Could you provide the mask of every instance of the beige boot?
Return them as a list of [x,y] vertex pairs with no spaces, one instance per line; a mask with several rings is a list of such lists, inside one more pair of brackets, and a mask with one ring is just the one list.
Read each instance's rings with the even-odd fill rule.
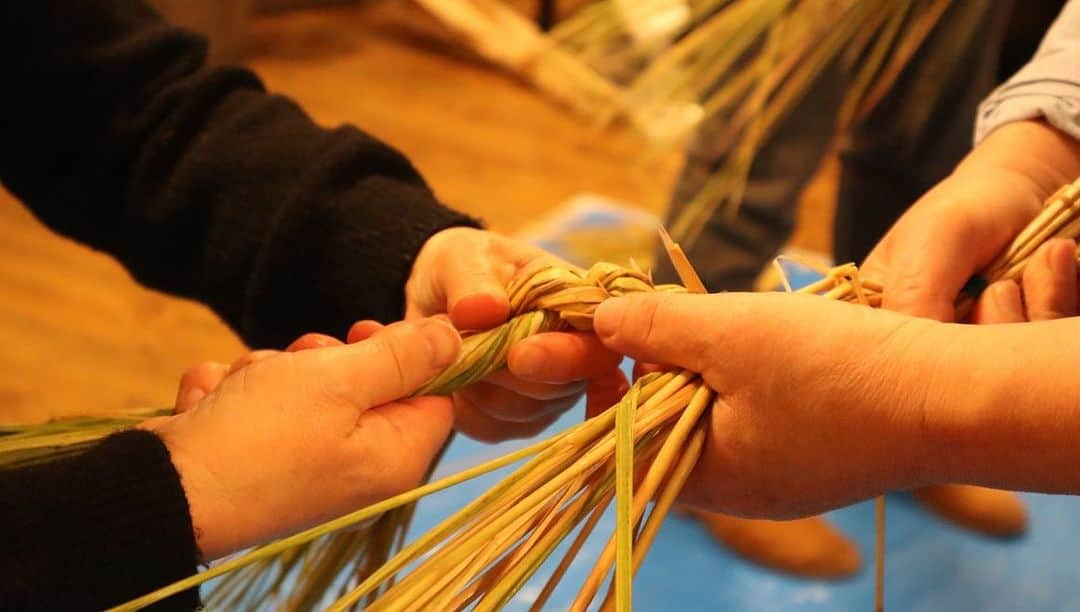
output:
[[861,564],[861,556],[857,547],[820,516],[790,521],[753,520],[685,508],[680,511],[700,520],[712,535],[734,552],[759,565],[805,577],[835,579],[848,577],[857,572]]
[[975,532],[995,537],[1015,537],[1025,533],[1028,523],[1026,506],[1017,494],[1012,492],[968,485],[938,485],[913,491],[913,495],[930,511],[949,522]]

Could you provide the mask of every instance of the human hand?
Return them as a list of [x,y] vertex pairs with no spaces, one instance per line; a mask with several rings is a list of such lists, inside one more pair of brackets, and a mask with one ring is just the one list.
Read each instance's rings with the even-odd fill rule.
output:
[[[174,413],[179,414],[194,408],[207,395],[214,391],[227,377],[253,363],[282,353],[282,351],[266,349],[252,351],[234,360],[231,364],[213,361],[206,361],[191,367],[183,373],[179,382],[174,407]],[[308,333],[296,339],[286,348],[284,352],[297,352],[303,350],[332,347],[344,344],[341,340],[324,334],[316,333]],[[362,337],[358,337],[350,343],[365,339],[372,334],[368,333]],[[378,329],[383,326],[376,323]]]
[[978,324],[995,324],[1050,320],[1076,316],[1078,299],[1077,246],[1073,240],[1063,239],[1054,239],[1048,241],[1037,249],[1025,269],[1020,284],[1012,280],[999,281],[988,286],[981,296],[972,312],[971,322]]
[[[970,316],[970,322],[977,324],[995,324],[1043,321],[1073,316],[1077,313],[1077,282],[1076,245],[1072,240],[1054,239],[1039,247],[1030,260],[1019,282],[1006,280],[991,284],[982,294]],[[911,492],[926,508],[945,520],[980,533],[1002,537],[1010,537],[1023,533],[1027,526],[1027,513],[1024,503],[1015,493],[972,485],[944,484],[919,489]]]
[[950,321],[954,319],[954,303],[966,282],[993,259],[1040,210],[1045,199],[1080,173],[1080,144],[1041,121],[1023,121],[1004,126],[996,130],[959,165],[954,173],[926,194],[903,215],[873,250],[860,269],[864,277],[880,281],[885,286],[883,307],[912,315]]
[[[282,353],[338,346],[346,343],[334,337],[319,333],[307,333],[297,338],[282,351],[270,349],[258,349],[245,354],[230,363],[211,361],[203,362],[186,370],[181,377],[176,396],[174,412],[178,414],[197,406],[201,399],[213,391],[230,375],[256,362]],[[350,329],[347,336],[347,343],[352,344],[365,340],[386,327],[377,321],[363,320],[354,324]]]
[[[454,394],[455,427],[467,435],[484,441],[533,436],[546,428],[587,393],[590,407],[607,407],[616,402],[627,389],[626,380],[618,366],[623,357],[606,349],[594,335],[580,332],[542,333],[520,342],[509,351],[507,368]],[[493,327],[507,321],[510,308],[505,288],[520,270],[538,261],[567,265],[555,257],[534,246],[485,231],[468,228],[451,228],[433,235],[421,249],[406,287],[406,319],[446,313],[459,330],[479,330]]]
[[187,496],[198,545],[206,561],[297,530],[415,487],[445,440],[452,426],[452,407],[446,398],[426,397],[401,400],[456,359],[461,339],[444,321],[423,320],[377,328],[369,338],[351,345],[257,356],[228,375],[194,406],[187,406],[177,415],[149,420],[141,426],[156,432],[168,447]]
[[731,293],[716,295],[643,295],[605,301],[597,310],[593,327],[609,348],[647,362],[669,364],[701,373],[706,383],[720,394],[711,412],[706,448],[684,491],[684,500],[703,509],[738,515],[779,519],[806,516],[890,491],[926,484],[938,445],[928,431],[923,399],[934,392],[951,361],[940,345],[950,328],[934,322],[805,295]]
[[[906,212],[869,255],[862,267],[862,275],[884,283],[884,308],[950,322],[955,317],[954,304],[965,282],[987,265],[1039,211],[1045,198],[1080,173],[1080,144],[1041,121],[1023,121],[1001,127],[980,144],[953,173]],[[1002,536],[1019,535],[1026,527],[1026,510],[1015,494],[961,485],[941,485],[912,492],[927,507],[945,519],[983,533]],[[1035,281],[1026,313],[1019,285],[1010,281],[987,289],[974,314],[971,322],[1010,322],[1047,318],[1053,311],[1040,311],[1039,301],[1049,297],[1039,292],[1050,286]],[[1032,284],[1025,275],[1024,285]]]

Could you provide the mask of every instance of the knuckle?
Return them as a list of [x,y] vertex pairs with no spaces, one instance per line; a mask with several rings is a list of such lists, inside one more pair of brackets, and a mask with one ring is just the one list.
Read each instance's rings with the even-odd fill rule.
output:
[[180,387],[184,388],[193,387],[197,387],[201,388],[214,382],[217,377],[217,373],[227,366],[213,362],[204,362],[187,369],[182,375],[180,381]]
[[377,339],[379,353],[383,355],[391,365],[393,376],[392,384],[396,385],[395,389],[404,390],[407,384],[407,351],[406,346],[410,344],[410,339],[414,342],[419,339],[415,330],[410,327],[387,337]]
[[632,321],[632,328],[638,337],[639,342],[647,347],[656,339],[658,322],[661,316],[660,312],[664,302],[656,296],[648,296],[638,302],[638,307],[634,310],[635,317]]

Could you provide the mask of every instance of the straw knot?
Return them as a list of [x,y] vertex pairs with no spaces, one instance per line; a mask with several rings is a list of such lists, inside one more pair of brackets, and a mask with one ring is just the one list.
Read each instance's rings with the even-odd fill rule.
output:
[[655,285],[649,274],[642,271],[635,266],[628,268],[605,262],[599,262],[586,271],[549,264],[540,264],[525,268],[516,277],[508,289],[512,315],[518,315],[535,311],[547,311],[557,313],[562,321],[578,330],[591,331],[593,317],[596,307],[606,299],[634,293],[645,293],[659,291],[675,293],[687,291],[683,286],[669,284]]

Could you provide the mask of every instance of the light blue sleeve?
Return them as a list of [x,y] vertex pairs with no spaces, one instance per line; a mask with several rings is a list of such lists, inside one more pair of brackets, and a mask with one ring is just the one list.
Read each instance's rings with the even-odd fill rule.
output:
[[977,114],[974,139],[977,144],[996,128],[1011,122],[1039,118],[1043,118],[1058,129],[1080,140],[1080,0],[1069,0],[1043,39],[1034,57],[1018,72],[989,95],[980,106]]

